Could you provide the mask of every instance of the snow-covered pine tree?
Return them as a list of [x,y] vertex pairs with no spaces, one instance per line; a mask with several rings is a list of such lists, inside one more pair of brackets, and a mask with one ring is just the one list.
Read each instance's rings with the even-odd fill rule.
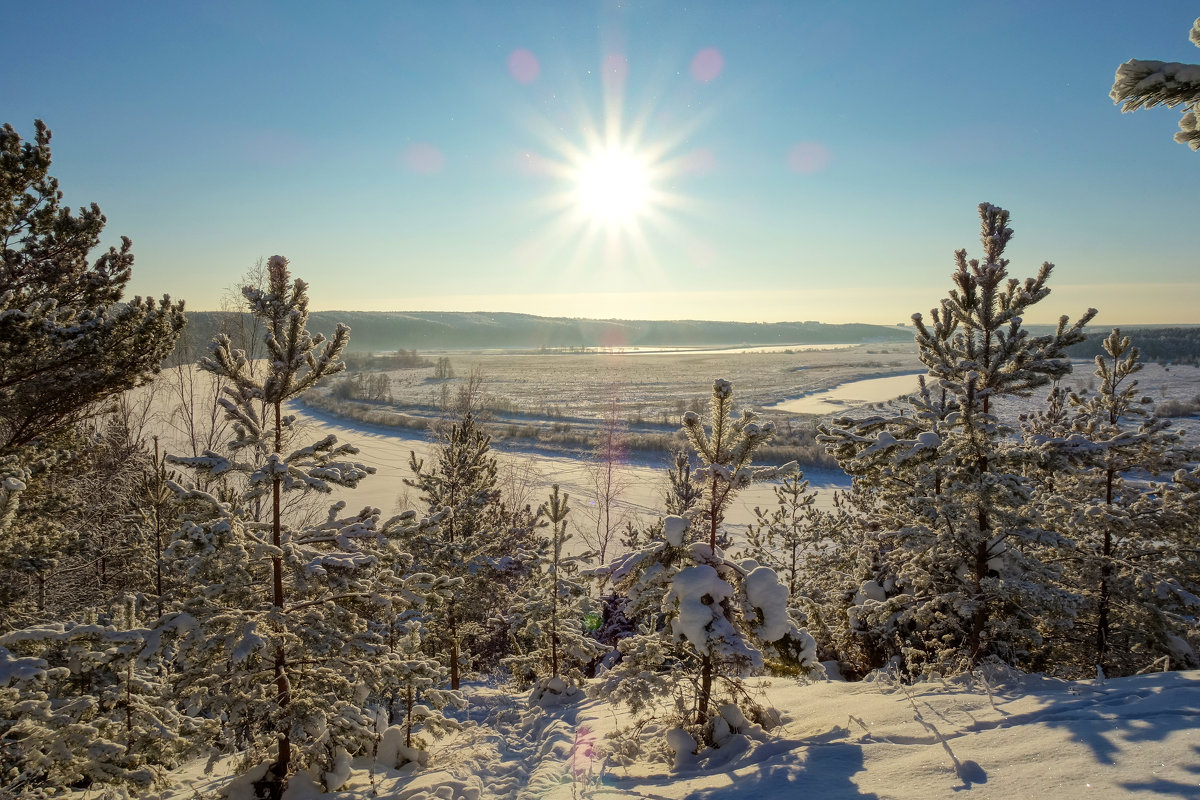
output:
[[0,749],[0,788],[22,797],[74,788],[97,789],[120,787],[144,791],[161,782],[169,769],[179,764],[214,727],[214,720],[185,714],[174,704],[159,660],[143,650],[147,631],[140,626],[132,596],[102,617],[93,612],[78,622],[44,624],[0,635],[0,735],[5,743]]
[[53,468],[38,470],[22,493],[22,510],[0,538],[0,630],[78,618],[87,608],[108,607],[127,593],[148,592],[153,555],[129,520],[136,503],[139,472],[151,458],[118,413],[86,421],[43,438],[40,444],[58,452]]
[[[386,707],[378,713],[388,725],[381,730],[375,755],[378,762],[389,767],[399,767],[411,761],[425,767],[428,763],[430,754],[425,749],[431,740],[462,728],[460,723],[443,712],[448,707],[465,708],[468,702],[461,692],[444,688],[449,678],[448,669],[437,660],[423,653],[423,631],[420,621],[415,614],[406,614],[397,625],[404,631],[390,641],[381,666],[377,673],[380,683],[374,693],[386,699]],[[444,588],[451,592],[457,587],[447,584]]]
[[34,143],[24,142],[10,123],[0,127],[0,529],[16,515],[17,498],[34,470],[47,468],[57,459],[49,438],[100,412],[103,400],[149,380],[169,354],[183,326],[183,306],[168,299],[121,299],[131,275],[133,256],[128,238],[89,264],[89,253],[98,245],[106,220],[95,203],[74,213],[64,207],[57,181],[48,174],[51,158],[49,129],[38,119]]
[[[1164,486],[1165,503],[1163,508],[1170,516],[1169,525],[1179,546],[1167,556],[1164,566],[1176,577],[1184,589],[1192,595],[1200,598],[1200,530],[1197,525],[1200,515],[1200,464],[1193,464],[1188,468],[1178,469],[1169,483]],[[1168,609],[1188,625],[1186,640],[1187,648],[1179,648],[1194,653],[1200,652],[1200,615],[1190,601],[1180,603]]]
[[1040,482],[1037,501],[1049,524],[1069,542],[1061,560],[1063,588],[1076,594],[1079,607],[1074,623],[1061,639],[1067,645],[1049,659],[1056,668],[1091,674],[1131,674],[1164,654],[1181,666],[1195,665],[1195,655],[1185,643],[1186,626],[1180,612],[1193,617],[1200,603],[1172,568],[1178,552],[1191,544],[1178,538],[1181,531],[1158,482],[1184,465],[1193,454],[1183,446],[1180,435],[1150,413],[1149,400],[1140,396],[1134,375],[1143,368],[1131,340],[1115,328],[1103,342],[1104,354],[1096,357],[1097,392],[1068,395],[1069,406],[1063,405],[1060,391],[1051,396],[1047,412],[1026,420],[1027,440],[1045,453],[1049,468]]
[[667,487],[664,493],[665,510],[671,515],[688,517],[693,508],[697,506],[703,494],[703,489],[694,478],[691,460],[688,452],[685,450],[675,453],[674,467],[667,470]]
[[451,689],[461,688],[462,669],[495,664],[507,650],[507,626],[494,624],[501,619],[505,603],[527,574],[532,519],[504,508],[497,484],[497,464],[490,448],[490,438],[469,411],[443,429],[433,464],[428,467],[412,453],[410,463],[415,477],[404,482],[420,490],[420,499],[438,526],[417,531],[404,544],[414,556],[416,569],[463,580],[459,590],[427,611],[424,621],[430,643],[449,669]]
[[755,506],[755,521],[747,527],[746,543],[742,549],[746,556],[775,569],[787,586],[791,597],[797,599],[802,588],[806,560],[817,555],[822,546],[822,532],[829,526],[815,506],[816,495],[800,471],[783,478],[780,484],[772,488],[777,504],[768,510]]
[[161,452],[158,438],[154,437],[153,461],[146,466],[137,483],[137,507],[133,527],[140,533],[144,548],[153,558],[150,578],[156,616],[161,618],[166,610],[167,594],[171,579],[165,572],[164,552],[171,533],[177,526],[180,507],[177,499],[168,482],[180,478],[166,468],[165,454]]
[[748,526],[745,545],[741,548],[741,554],[775,570],[789,590],[789,607],[796,618],[801,620],[831,656],[838,655],[837,641],[844,638],[846,605],[843,601],[846,587],[852,582],[857,558],[853,540],[847,534],[848,527],[839,513],[824,511],[816,507],[816,494],[802,474],[798,472],[784,477],[781,483],[773,488],[777,504],[769,509],[754,508],[756,520]]
[[1017,664],[1038,640],[1038,614],[1061,615],[1064,598],[1053,593],[1054,570],[1035,554],[1052,539],[1030,506],[1031,486],[1024,474],[1036,458],[997,414],[1006,400],[1025,396],[1071,370],[1065,348],[1083,339],[1082,327],[1096,314],[1091,309],[1073,326],[1062,316],[1054,333],[1034,337],[1023,328],[1023,313],[1047,296],[1052,264],[1044,263],[1035,278],[1009,280],[1004,250],[1012,235],[1007,211],[986,203],[979,206],[984,260],[968,259],[965,250],[956,251],[955,288],[932,314],[932,327],[918,314],[914,315],[919,353],[932,381],[914,400],[910,413],[840,421],[822,431],[828,449],[852,477],[866,516],[861,522],[877,575],[861,587],[851,616],[887,655],[900,658],[909,673],[969,669],[989,655]]
[[[290,284],[286,258],[275,256],[268,261],[268,286],[242,290],[252,313],[263,321],[268,358],[254,375],[244,351],[233,349],[228,336],[218,335],[200,366],[224,379],[226,395],[220,401],[235,430],[229,457],[209,450],[200,457],[171,457],[169,461],[207,476],[242,475],[219,497],[200,488],[178,488],[188,510],[166,553],[180,571],[178,610],[163,616],[153,633],[155,647],[171,653],[176,691],[186,708],[224,720],[219,745],[229,752],[242,752],[248,765],[271,758],[257,786],[261,794],[277,799],[295,770],[312,766],[329,789],[345,773],[336,767],[351,755],[374,747],[376,716],[365,709],[386,644],[370,621],[403,612],[434,588],[431,575],[401,576],[394,540],[425,525],[411,514],[382,522],[377,508],[343,516],[343,503],[335,504],[320,523],[293,529],[283,517],[285,493],[330,492],[330,485],[353,486],[374,469],[349,460],[358,450],[331,437],[297,447],[294,416],[284,414],[283,404],[343,367],[339,357],[348,340],[349,328],[339,325],[331,342],[307,332],[307,286],[301,279]],[[258,521],[254,508],[263,499],[270,505],[265,521]]]
[[[779,477],[796,469],[794,463],[781,468],[753,468],[751,464],[755,451],[769,440],[773,427],[754,423],[752,414],[733,415],[732,387],[728,381],[716,380],[713,388],[710,429],[706,432],[695,413],[685,415],[685,430],[702,464],[694,473],[704,492],[694,508],[696,525],[681,516],[667,516],[660,538],[652,538],[644,548],[621,557],[594,571],[629,598],[624,613],[638,621],[639,633],[619,641],[622,658],[590,688],[595,695],[628,705],[636,714],[661,697],[673,697],[677,715],[691,728],[692,740],[719,747],[743,715],[730,709],[749,709],[742,676],[764,668],[766,658],[774,658],[806,671],[815,667],[815,641],[796,625],[787,608],[788,591],[774,570],[751,561],[734,561],[718,546],[720,522],[735,493],[753,481]],[[700,541],[693,541],[688,530],[701,531]],[[730,702],[718,706],[718,689]]]
[[519,684],[535,681],[533,701],[544,695],[564,696],[572,683],[577,687],[584,677],[583,667],[608,649],[588,634],[585,626],[588,620],[598,618],[596,604],[590,596],[587,585],[577,579],[577,571],[589,555],[571,556],[564,553],[564,545],[572,537],[567,531],[567,517],[570,511],[569,495],[560,492],[559,486],[554,484],[549,499],[539,508],[539,516],[549,523],[551,533],[548,539],[543,538],[530,564],[530,577],[504,615],[514,642],[514,653],[503,661]]
[[[1183,115],[1179,123],[1180,131],[1175,134],[1174,141],[1185,144],[1194,150],[1200,150],[1200,65],[1133,59],[1118,67],[1110,95],[1114,103],[1121,103],[1123,113],[1161,105],[1171,108],[1183,105]],[[1190,33],[1191,42],[1200,48],[1200,18],[1196,18]]]
[[921,628],[912,617],[916,595],[907,584],[898,580],[900,546],[908,531],[937,517],[936,503],[944,488],[946,469],[937,452],[960,408],[955,397],[942,387],[933,387],[921,375],[918,393],[886,405],[882,411],[863,418],[840,418],[819,425],[819,439],[853,480],[852,489],[840,496],[837,528],[844,531],[855,559],[848,584],[841,586],[847,625],[846,636],[833,639],[844,668],[862,674],[882,667],[905,652],[922,652],[942,634],[927,621]]

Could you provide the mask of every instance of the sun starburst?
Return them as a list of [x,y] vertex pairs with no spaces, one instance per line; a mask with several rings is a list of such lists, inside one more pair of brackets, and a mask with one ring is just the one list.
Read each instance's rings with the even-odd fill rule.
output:
[[606,149],[591,154],[577,166],[575,178],[575,199],[582,211],[600,223],[607,226],[632,224],[647,210],[653,199],[649,166],[635,154],[617,149]]
[[[561,285],[602,285],[607,291],[664,285],[667,263],[678,259],[680,254],[704,250],[697,231],[683,219],[697,212],[699,204],[679,191],[688,174],[702,174],[712,157],[707,151],[685,149],[703,118],[701,114],[682,122],[665,123],[661,109],[652,106],[630,115],[623,89],[629,68],[621,57],[605,56],[602,66],[603,103],[599,111],[580,98],[568,116],[529,115],[530,128],[543,144],[523,157],[524,171],[551,180],[537,207],[542,220],[522,244],[522,258],[532,271],[541,269]],[[647,98],[659,96],[655,91],[646,91]]]

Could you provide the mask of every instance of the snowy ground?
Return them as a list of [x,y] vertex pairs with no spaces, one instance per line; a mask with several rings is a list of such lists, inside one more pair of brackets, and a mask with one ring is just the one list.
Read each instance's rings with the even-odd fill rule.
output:
[[[498,352],[489,354],[463,353],[449,356],[457,379],[448,383],[452,391],[472,371],[482,377],[482,391],[532,415],[555,409],[574,417],[602,417],[612,401],[617,403],[625,420],[638,416],[654,422],[665,416],[677,420],[683,404],[709,401],[713,379],[723,378],[732,382],[737,407],[760,408],[859,379],[893,375],[922,369],[912,342],[893,342],[818,350],[752,348],[667,353],[597,353],[585,355]],[[433,368],[391,371],[392,393],[400,405],[419,403],[435,406],[443,383],[432,380]]]
[[[623,768],[610,757],[608,734],[633,722],[623,712],[597,700],[557,709],[525,708],[525,695],[485,686],[470,686],[472,726],[431,748],[432,762],[425,770],[376,768],[373,790],[370,760],[360,760],[347,786],[330,797],[363,800],[376,796],[400,800],[566,798],[732,798],[750,795],[756,800],[807,798],[1057,798],[1200,797],[1200,672],[1173,672],[1103,681],[1067,682],[1036,676],[995,675],[905,687],[885,680],[854,683],[827,681],[804,685],[785,679],[760,680],[762,699],[782,711],[784,724],[759,742],[744,736],[678,770],[653,755],[663,736],[653,723],[643,730],[651,753]],[[230,779],[184,771],[168,797],[176,800],[218,792]],[[302,779],[294,781],[289,800],[319,796],[318,788]]]
[[[377,427],[295,406],[291,410],[304,420],[306,437],[317,438],[332,433],[342,442],[350,442],[360,449],[359,460],[376,468],[376,474],[366,479],[355,490],[338,490],[336,496],[355,508],[371,505],[386,511],[415,507],[414,495],[404,486],[403,479],[412,477],[408,455],[414,451],[419,459],[429,459],[434,449],[428,433]],[[500,444],[492,449],[501,468],[501,479],[516,474],[529,482],[529,486],[513,487],[535,507],[547,497],[551,485],[555,483],[572,496],[572,504],[577,507],[588,502],[594,491],[586,461],[568,456],[525,450],[511,450]],[[634,518],[656,519],[662,515],[667,468],[671,464],[669,454],[662,454],[659,464],[646,462],[624,465],[620,468],[621,480],[627,487],[617,502],[622,511]],[[771,484],[756,484],[740,492],[726,517],[727,523],[734,532],[755,519],[754,506],[771,507],[776,501]],[[814,488],[822,490],[820,504],[831,505],[833,490],[850,486],[849,478],[841,470],[805,469],[805,476]],[[506,497],[515,496],[506,485]],[[585,515],[581,507],[578,516]]]

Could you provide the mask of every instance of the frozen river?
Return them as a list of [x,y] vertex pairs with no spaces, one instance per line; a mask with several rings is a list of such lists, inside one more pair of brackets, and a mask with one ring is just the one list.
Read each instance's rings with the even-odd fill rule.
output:
[[[403,430],[373,427],[294,405],[291,409],[306,423],[307,437],[316,438],[332,432],[340,442],[351,442],[360,449],[359,461],[377,469],[377,473],[364,480],[357,489],[338,491],[349,507],[375,506],[387,513],[414,507],[418,501],[415,491],[405,486],[403,479],[412,477],[409,452],[415,452],[418,459],[429,459],[433,446],[426,434]],[[523,450],[508,450],[501,445],[494,448],[503,482],[523,484],[527,502],[535,507],[545,500],[552,484],[558,483],[562,491],[568,492],[579,517],[593,494],[587,460],[562,455]],[[663,453],[661,467],[647,461],[621,466],[621,476],[628,488],[617,504],[627,513],[649,521],[662,515],[668,457]],[[730,528],[742,528],[754,519],[753,509],[757,505],[766,508],[776,503],[771,483],[754,484],[736,497],[726,519]],[[832,490],[849,486],[849,478],[841,471],[815,468],[804,473],[814,488],[821,490],[817,504],[827,507],[832,504]]]
[[919,373],[906,374],[859,380],[841,384],[829,389],[812,393],[768,406],[769,410],[818,415],[826,415],[845,411],[852,407],[863,404],[887,401],[917,391]]

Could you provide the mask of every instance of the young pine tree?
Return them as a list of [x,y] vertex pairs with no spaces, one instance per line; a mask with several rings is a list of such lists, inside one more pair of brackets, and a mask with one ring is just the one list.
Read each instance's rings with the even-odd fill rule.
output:
[[965,250],[956,251],[955,288],[932,314],[932,327],[918,314],[914,315],[919,353],[931,380],[906,414],[862,420],[841,420],[823,432],[827,447],[852,477],[866,513],[861,521],[878,575],[861,586],[851,618],[884,654],[899,659],[910,673],[970,669],[990,655],[1017,664],[1039,643],[1038,616],[1063,616],[1065,597],[1054,591],[1055,569],[1040,556],[1050,537],[1030,504],[1032,487],[1025,474],[1036,458],[998,414],[1009,400],[1025,396],[1071,370],[1065,348],[1083,339],[1082,326],[1096,314],[1091,309],[1073,326],[1063,316],[1053,334],[1032,337],[1023,326],[1023,314],[1047,296],[1052,264],[1044,263],[1035,278],[1009,279],[1004,251],[1012,235],[1007,211],[988,204],[979,205],[984,259],[968,259]]
[[[593,693],[628,705],[637,713],[662,696],[674,697],[676,712],[685,720],[695,740],[718,747],[744,716],[731,710],[748,703],[742,676],[764,669],[767,657],[807,670],[815,667],[815,641],[797,626],[787,608],[788,589],[770,567],[731,559],[719,545],[721,520],[734,495],[751,482],[790,473],[796,467],[757,469],[751,466],[754,452],[771,438],[771,425],[758,426],[751,415],[733,416],[732,385],[719,379],[713,387],[710,430],[705,431],[694,412],[685,416],[685,430],[702,464],[694,476],[704,491],[692,511],[696,523],[679,516],[667,516],[660,538],[654,538],[642,549],[626,555],[595,571],[629,598],[624,613],[638,620],[639,633],[618,643],[623,658],[593,686]],[[724,705],[717,704],[718,690],[730,701]],[[689,532],[699,531],[699,542]]]
[[[391,640],[381,668],[377,673],[380,683],[376,692],[387,700],[385,714],[390,725],[382,730],[376,753],[377,761],[389,767],[399,767],[411,762],[424,766],[430,760],[426,749],[431,740],[461,729],[461,723],[445,714],[447,707],[466,708],[467,700],[460,692],[444,688],[449,679],[448,670],[441,663],[423,652],[423,629],[416,615],[412,614],[397,625],[404,631]],[[448,584],[445,589],[452,592],[454,587]]]
[[[240,475],[219,497],[200,488],[177,489],[188,508],[166,554],[180,569],[178,609],[161,619],[154,633],[171,654],[180,701],[224,721],[220,743],[228,751],[241,751],[247,762],[272,759],[257,787],[261,794],[277,799],[295,770],[315,765],[334,783],[339,761],[374,746],[375,716],[364,709],[381,662],[382,638],[370,622],[386,614],[399,615],[432,589],[429,575],[406,576],[395,539],[422,527],[411,515],[382,522],[377,509],[343,516],[343,503],[335,504],[322,522],[293,528],[284,517],[284,494],[331,491],[331,485],[352,486],[373,470],[349,459],[358,451],[332,437],[297,446],[294,417],[284,413],[284,403],[343,368],[339,356],[348,341],[349,329],[340,325],[330,341],[307,332],[307,286],[302,280],[290,283],[286,259],[276,255],[268,261],[268,286],[242,290],[252,313],[263,321],[267,360],[254,375],[244,351],[233,349],[228,336],[218,335],[200,367],[221,377],[226,385],[222,405],[235,430],[228,457],[208,450],[203,456],[168,459],[205,476]],[[264,501],[269,510],[261,521],[255,508]]]
[[460,688],[463,667],[496,665],[507,649],[507,626],[495,624],[502,616],[506,599],[512,595],[527,575],[533,515],[509,511],[502,502],[497,483],[497,464],[490,448],[490,437],[477,423],[469,411],[446,427],[431,467],[411,456],[411,467],[415,477],[404,482],[420,490],[422,502],[438,526],[416,532],[405,544],[415,557],[417,569],[462,580],[461,587],[450,597],[434,605],[423,618],[431,646],[440,654],[449,671],[451,689]]
[[851,579],[856,560],[854,546],[838,513],[824,511],[816,507],[817,495],[800,472],[786,476],[774,489],[776,505],[768,509],[754,508],[756,521],[748,526],[745,546],[741,548],[743,555],[773,569],[788,588],[790,609],[796,618],[804,621],[831,656],[837,654],[839,640],[843,638],[846,606],[843,601],[844,589]]
[[1195,597],[1183,587],[1172,566],[1177,553],[1190,547],[1167,506],[1163,489],[1153,482],[1183,466],[1191,455],[1165,421],[1152,417],[1147,399],[1140,396],[1134,375],[1142,369],[1137,349],[1116,329],[1103,341],[1104,354],[1096,357],[1096,393],[1082,395],[1070,393],[1066,407],[1059,396],[1052,396],[1048,412],[1027,422],[1027,435],[1032,445],[1047,453],[1052,468],[1041,481],[1038,500],[1050,525],[1068,541],[1063,562],[1063,586],[1076,595],[1078,606],[1074,625],[1063,638],[1066,647],[1056,655],[1063,669],[1104,674],[1129,674],[1164,654],[1183,666],[1196,663],[1183,642],[1186,631],[1181,612],[1191,615]]
[[563,547],[572,536],[567,532],[567,517],[570,511],[569,495],[561,493],[556,483],[549,498],[539,509],[539,516],[550,524],[550,537],[541,541],[537,553],[530,563],[530,578],[510,606],[505,618],[511,630],[516,652],[503,661],[520,684],[536,678],[535,696],[542,694],[564,695],[569,687],[563,677],[576,684],[582,681],[584,667],[607,649],[587,633],[588,620],[598,619],[596,605],[589,595],[587,585],[579,581],[576,574],[585,557],[566,555]]

